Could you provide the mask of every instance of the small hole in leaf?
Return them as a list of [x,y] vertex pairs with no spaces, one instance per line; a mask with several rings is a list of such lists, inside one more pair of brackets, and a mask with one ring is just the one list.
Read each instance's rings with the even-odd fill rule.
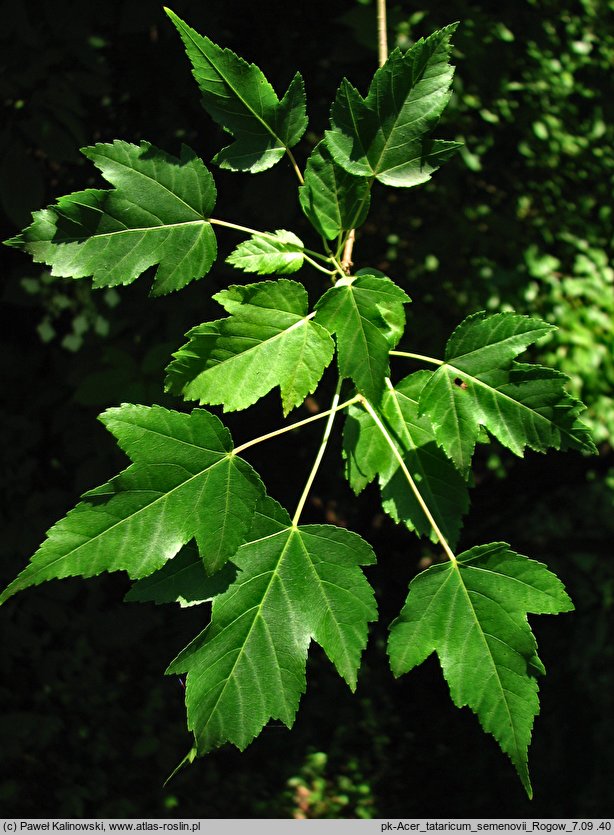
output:
[[460,378],[458,377],[454,379],[454,384],[465,391],[467,388],[467,384]]

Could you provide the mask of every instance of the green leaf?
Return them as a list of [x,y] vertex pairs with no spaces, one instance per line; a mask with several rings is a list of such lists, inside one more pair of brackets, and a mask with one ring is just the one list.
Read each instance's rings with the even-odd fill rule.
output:
[[419,41],[404,53],[398,48],[393,51],[384,65],[376,71],[366,99],[345,79],[340,85],[331,113],[332,130],[326,132],[326,144],[335,161],[350,174],[376,179],[389,186],[411,187],[427,181],[433,172],[460,147],[459,143],[431,139],[429,135],[436,125],[450,97],[449,89],[453,74],[453,67],[449,65],[450,39],[458,24],[452,24]]
[[183,607],[209,602],[216,596],[225,591],[234,580],[237,572],[235,566],[229,562],[211,576],[207,575],[202,559],[194,542],[190,542],[174,557],[152,574],[136,582],[123,599],[127,602],[152,602],[157,604],[178,603]]
[[34,260],[52,266],[52,275],[76,278],[92,276],[95,288],[130,284],[147,269],[158,264],[151,295],[158,296],[179,289],[208,272],[216,257],[218,247],[209,219],[217,196],[212,176],[198,157],[184,146],[180,160],[143,141],[139,146],[117,140],[111,144],[101,144],[81,150],[101,171],[106,180],[116,187],[112,190],[90,189],[60,198],[55,205],[33,214],[33,223],[20,234],[6,243],[27,251]]
[[324,142],[320,142],[314,149],[308,159],[304,175],[304,185],[299,188],[300,203],[303,211],[314,227],[325,239],[332,240],[346,230],[350,230],[363,224],[368,214],[370,203],[370,186],[368,180],[348,173],[334,161]]
[[506,312],[489,316],[482,312],[473,315],[464,320],[453,333],[446,347],[444,364],[434,373],[422,392],[420,399],[420,412],[428,416],[434,427],[437,440],[461,471],[468,471],[480,426],[484,426],[504,445],[521,457],[526,446],[542,452],[551,447],[558,449],[573,448],[588,452],[595,452],[588,430],[576,417],[585,407],[565,391],[566,376],[560,372],[538,366],[513,363],[513,359],[538,339],[553,330],[552,326],[537,319]]
[[304,243],[291,232],[284,230],[276,230],[274,234],[254,234],[247,240],[238,245],[226,260],[232,265],[247,272],[263,274],[290,274],[299,270],[303,264]]
[[334,345],[327,331],[307,315],[308,303],[306,289],[300,284],[286,278],[243,286],[234,285],[214,297],[231,313],[230,317],[198,326],[188,333],[190,341],[177,352],[167,370],[166,390],[201,403],[223,404],[225,412],[247,408],[276,386],[280,387],[284,414],[303,402],[306,396],[313,391],[333,356]]
[[[384,321],[383,332],[390,348],[395,348],[403,335],[405,330],[406,320],[404,306],[405,303],[411,301],[408,295],[400,304],[400,298],[382,298],[381,294],[376,302]],[[372,267],[365,267],[356,271],[355,278],[366,276],[373,278],[382,278],[387,279],[384,273]],[[382,285],[375,285],[379,288]],[[396,289],[400,289],[395,285]]]
[[235,137],[235,141],[220,151],[214,159],[221,167],[236,171],[260,172],[269,168],[281,159],[286,151],[297,143],[304,134],[307,124],[304,84],[300,73],[296,74],[281,101],[259,68],[248,63],[228,49],[223,49],[199,34],[168,9],[164,9],[180,33],[193,68],[193,74],[203,95],[202,104],[213,119]]
[[414,668],[436,651],[454,703],[457,707],[468,706],[476,713],[484,730],[492,734],[514,765],[527,792],[531,797],[531,788],[528,771],[528,750],[534,718],[539,711],[538,686],[533,674],[544,667],[536,656],[536,642],[526,618],[527,613],[558,613],[572,610],[573,606],[558,578],[542,565],[510,550],[504,542],[475,547],[459,556],[457,563],[439,564],[418,575],[410,584],[408,597],[399,618],[393,623],[389,640],[389,652],[392,671],[398,676]]
[[232,558],[240,570],[236,580],[225,593],[214,599],[210,626],[172,662],[167,673],[187,673],[186,694],[189,727],[194,733],[200,754],[229,741],[243,750],[271,718],[292,726],[301,695],[304,691],[307,653],[311,639],[319,644],[353,691],[355,687],[360,658],[367,641],[368,623],[377,617],[374,595],[359,566],[374,563],[375,557],[369,545],[356,534],[330,525],[293,526],[287,513],[273,499],[263,499],[249,539]]
[[[420,371],[409,376],[384,393],[378,413],[393,439],[421,495],[449,544],[455,546],[460,531],[462,516],[467,512],[469,505],[467,486],[463,478],[435,441],[435,435],[428,419],[418,415],[418,401],[420,392],[430,376],[427,371]],[[344,429],[344,455],[346,459],[346,475],[353,489],[357,494],[378,475],[383,509],[397,522],[401,522],[419,535],[429,536],[434,543],[438,539],[410,487],[397,459],[370,415],[362,408],[354,406],[349,409]]]
[[50,579],[79,575],[90,578],[104,571],[126,570],[132,579],[150,575],[178,553],[183,545],[195,538],[206,572],[215,573],[244,541],[249,530],[256,502],[264,491],[259,477],[249,465],[233,453],[230,433],[216,417],[203,410],[196,409],[190,414],[177,413],[157,406],[150,407],[126,404],[103,412],[100,418],[134,463],[108,483],[85,494],[81,503],[50,529],[46,540],[24,570],[0,597],[0,603],[18,591]]
[[339,371],[342,376],[352,378],[359,391],[376,403],[383,392],[385,378],[389,372],[389,351],[400,337],[398,326],[399,316],[404,325],[403,305],[411,300],[406,293],[389,279],[385,277],[362,274],[354,278],[342,279],[322,296],[316,306],[316,320],[336,335]]

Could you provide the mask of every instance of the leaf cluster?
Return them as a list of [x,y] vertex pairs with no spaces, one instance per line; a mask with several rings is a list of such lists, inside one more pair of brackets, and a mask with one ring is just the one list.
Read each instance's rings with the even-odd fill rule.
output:
[[[511,759],[529,795],[528,746],[538,705],[536,676],[544,672],[526,614],[567,612],[572,605],[560,581],[543,566],[500,543],[477,545],[457,555],[455,549],[469,504],[471,465],[476,444],[495,438],[518,456],[527,448],[595,450],[587,430],[578,418],[583,406],[566,392],[564,374],[516,359],[552,328],[539,319],[513,313],[469,315],[450,336],[442,360],[398,349],[405,336],[406,290],[376,269],[350,270],[355,231],[367,218],[374,183],[407,189],[426,182],[460,145],[432,137],[450,96],[452,24],[405,50],[395,49],[373,78],[365,98],[345,79],[332,106],[330,128],[312,150],[302,172],[293,154],[307,127],[305,88],[299,73],[280,99],[259,68],[213,43],[167,10],[184,44],[206,111],[233,139],[212,161],[224,169],[257,174],[287,158],[299,181],[298,202],[321,242],[321,251],[311,250],[291,230],[257,231],[214,216],[217,189],[206,165],[187,147],[176,158],[146,142],[101,144],[82,150],[113,188],[81,190],[34,214],[32,225],[8,242],[51,268],[52,276],[92,277],[95,288],[129,284],[155,266],[152,295],[168,294],[207,274],[218,256],[214,227],[229,227],[248,235],[227,260],[237,270],[266,277],[254,283],[233,284],[213,296],[228,315],[196,325],[167,368],[166,389],[176,397],[229,411],[247,409],[278,387],[284,416],[306,401],[336,357],[337,387],[330,409],[236,446],[219,418],[201,407],[187,413],[129,403],[106,411],[100,418],[132,463],[110,481],[85,493],[80,503],[53,527],[28,565],[0,596],[1,603],[20,590],[54,578],[123,570],[136,582],[126,599],[195,605],[211,602],[211,622],[168,667],[169,674],[187,674],[186,703],[195,744],[186,761],[229,741],[243,750],[271,718],[292,725],[305,684],[310,641],[318,643],[347,685],[354,690],[370,623],[377,619],[376,597],[361,567],[376,563],[372,548],[356,534],[337,526],[300,524],[302,512],[338,413],[346,411],[343,439],[346,477],[356,494],[377,478],[384,510],[407,529],[440,545],[447,562],[433,566],[412,581],[404,608],[390,629],[389,654],[393,674],[403,675],[436,651],[456,706],[469,706]],[[327,418],[321,445],[293,516],[267,494],[262,479],[241,455],[248,447],[320,418]],[[325,277],[326,288],[312,306],[303,283],[287,276],[312,268]],[[428,367],[396,379],[390,357],[397,363],[421,362]]]

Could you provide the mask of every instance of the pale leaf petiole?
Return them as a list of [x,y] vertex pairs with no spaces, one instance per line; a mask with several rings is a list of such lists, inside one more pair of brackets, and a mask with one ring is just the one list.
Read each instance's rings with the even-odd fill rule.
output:
[[[328,419],[324,431],[321,443],[308,478],[300,498],[294,515],[292,521],[293,526],[297,526],[302,511],[312,485],[324,455],[326,448],[332,429],[336,413],[340,408],[339,403],[341,387],[344,379],[340,378],[338,382],[332,402],[331,407],[328,411]],[[358,400],[357,396],[344,404],[346,406]]]
[[[456,558],[448,543],[436,522],[431,512],[423,498],[396,445],[386,428],[371,404],[364,396],[360,395],[358,398],[375,423],[390,448],[400,467],[414,495],[430,524],[448,559],[455,565],[457,561]],[[390,380],[386,382],[390,386]]]
[[338,270],[328,270],[317,263],[314,259],[307,255],[308,254],[303,253],[304,260],[311,264],[314,268],[323,273],[329,276],[333,276],[333,275],[337,274]]
[[233,454],[239,454],[248,448],[275,437],[308,424],[324,418],[359,401],[359,395],[357,395],[340,404],[336,403],[332,408],[289,425],[257,437],[234,448]]
[[430,357],[430,356],[415,353],[400,351],[391,350],[388,355],[402,357],[424,361],[432,364],[440,366],[445,364],[445,361]]
[[304,178],[299,168],[295,158],[290,148],[286,146],[286,153],[301,185],[304,185]]
[[[308,249],[302,249],[303,258],[310,263],[314,268],[328,275],[334,275],[340,270],[339,266],[334,259]],[[235,223],[214,218],[209,218],[208,222],[212,224],[229,228],[254,236],[279,242],[278,236],[272,233],[264,232]],[[313,260],[313,258],[319,258],[329,264],[334,263],[336,269],[331,271],[326,269]]]

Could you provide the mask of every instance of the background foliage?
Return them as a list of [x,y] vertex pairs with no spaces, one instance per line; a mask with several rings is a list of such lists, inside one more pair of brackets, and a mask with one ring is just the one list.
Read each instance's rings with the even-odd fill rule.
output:
[[[492,741],[483,737],[471,714],[454,710],[434,660],[397,682],[390,677],[385,656],[386,624],[400,607],[406,583],[435,553],[375,513],[376,487],[355,498],[341,480],[341,462],[333,447],[305,521],[345,523],[372,543],[382,564],[368,574],[387,610],[373,631],[355,698],[334,675],[320,651],[310,653],[309,688],[293,732],[272,726],[242,755],[229,748],[208,756],[163,788],[162,782],[187,749],[180,681],[161,677],[165,664],[200,626],[198,611],[122,605],[125,579],[67,580],[34,590],[6,606],[2,614],[0,806],[6,816],[398,816],[612,815],[614,731],[609,715],[613,660],[611,636],[614,576],[610,555],[614,523],[613,415],[614,351],[611,191],[613,185],[611,71],[614,54],[614,6],[607,0],[505,0],[498,4],[452,0],[425,4],[389,3],[390,28],[401,47],[457,18],[454,95],[445,117],[446,136],[466,142],[464,151],[429,183],[406,194],[375,189],[370,220],[355,248],[356,267],[370,265],[389,272],[412,296],[408,322],[422,351],[437,354],[461,317],[478,309],[533,312],[561,328],[538,349],[539,358],[570,374],[601,449],[598,460],[572,453],[514,459],[503,449],[479,460],[466,542],[495,537],[548,563],[570,589],[578,612],[536,627],[548,672],[531,755],[537,798],[529,805]],[[16,574],[50,527],[86,488],[103,481],[124,463],[94,415],[123,401],[179,405],[162,393],[162,369],[199,309],[207,319],[218,315],[197,284],[161,301],[146,298],[146,284],[93,293],[88,282],[55,281],[17,252],[5,251],[3,257],[4,495],[0,572],[5,582]],[[31,212],[60,194],[97,184],[76,149],[98,141],[145,139],[176,154],[185,140],[207,161],[222,143],[201,109],[177,35],[153,0],[86,5],[60,0],[52,5],[3,4],[0,193],[3,239],[25,224]],[[296,154],[302,160],[320,137],[338,81],[345,74],[363,91],[376,63],[373,5],[351,1],[261,5],[258,17],[244,17],[240,0],[202,4],[177,1],[173,9],[200,30],[261,66],[277,89],[286,89],[297,67],[307,79],[310,127]],[[290,170],[283,165],[251,179],[216,170],[219,214],[257,225],[266,212],[268,228],[292,228],[308,239]],[[298,495],[320,431],[317,426],[249,456],[275,496]],[[238,441],[278,418],[278,402],[270,396],[260,412],[227,420]],[[230,272],[220,265],[207,278],[209,295],[227,285]],[[224,257],[238,241],[230,233],[219,241]]]

